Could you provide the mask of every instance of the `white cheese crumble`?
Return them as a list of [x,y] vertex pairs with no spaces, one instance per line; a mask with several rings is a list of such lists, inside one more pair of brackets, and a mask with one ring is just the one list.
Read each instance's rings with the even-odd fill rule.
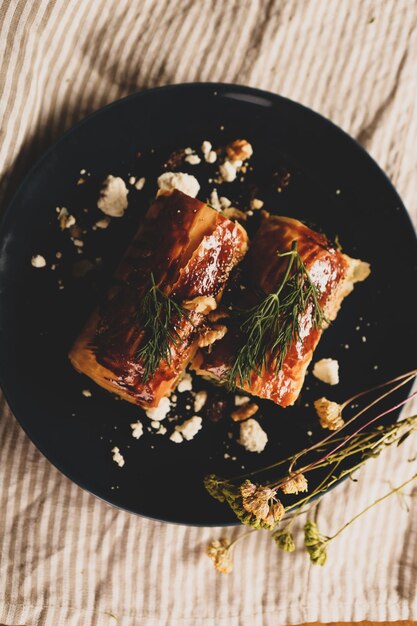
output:
[[145,411],[148,418],[154,421],[161,421],[165,419],[171,407],[169,397],[162,397],[157,407],[151,408]]
[[192,165],[197,165],[201,163],[201,160],[199,156],[195,154],[190,154],[192,155],[187,155],[184,160],[188,163]]
[[257,210],[261,209],[264,205],[264,203],[262,200],[255,198],[251,201],[251,206],[252,210]]
[[207,156],[206,159],[207,162],[211,164],[216,162],[217,158],[217,153],[213,150],[211,150]]
[[331,385],[335,385],[339,383],[339,366],[338,361],[330,358],[324,358],[319,361],[315,363],[312,374],[321,381]]
[[157,430],[158,430],[160,426],[160,422],[158,421],[152,421],[151,423],[151,427]]
[[92,397],[92,394],[90,390],[89,389],[85,389],[81,391],[83,396],[88,398]]
[[192,378],[190,374],[189,373],[185,373],[182,377],[178,384],[177,388],[177,392],[181,393],[183,392],[192,390]]
[[130,176],[128,180],[129,184],[133,186],[134,184],[135,186],[136,181],[136,177],[134,176]]
[[196,392],[196,394],[194,400],[194,411],[197,413],[202,409],[205,404],[207,400],[207,392],[203,390]]
[[167,430],[162,424],[160,424],[159,429],[157,432],[158,435],[162,435],[166,434]]
[[119,448],[115,446],[112,450],[113,456],[113,460],[119,467],[123,467],[125,463],[124,457],[123,456],[120,452]]
[[98,208],[104,213],[112,217],[122,217],[128,205],[127,194],[128,194],[128,190],[124,181],[122,178],[109,175],[104,181],[100,192],[100,196],[97,202]]
[[105,229],[109,226],[110,222],[111,221],[109,217],[104,217],[104,218],[99,220],[95,223],[95,227],[101,229]]
[[183,437],[182,436],[179,432],[175,430],[170,436],[169,439],[174,442],[176,443],[180,443],[183,441]]
[[250,398],[246,396],[242,396],[236,395],[234,399],[234,402],[235,406],[241,406],[249,402],[250,400]]
[[64,207],[62,208],[61,208],[57,217],[58,220],[60,225],[61,230],[64,230],[69,228],[74,225],[75,225],[76,221],[75,217],[73,215],[69,214],[67,209]]
[[140,191],[141,190],[142,190],[144,186],[146,181],[145,177],[140,177],[135,184],[135,188]]
[[222,210],[223,210],[230,207],[232,203],[227,197],[221,196],[219,199]]
[[210,141],[206,140],[202,142],[201,149],[203,155],[205,159],[206,160],[212,149],[212,145]]
[[263,451],[268,441],[268,437],[266,433],[255,419],[251,418],[241,423],[240,428],[240,436],[238,443],[243,446],[247,451],[259,453]]
[[137,422],[129,424],[132,429],[132,437],[139,439],[143,434],[143,424],[138,420]]
[[200,188],[200,186],[197,180],[194,176],[180,172],[167,172],[158,177],[157,182],[159,191],[163,193],[169,193],[176,189],[191,197],[196,197]]
[[180,433],[184,439],[188,440],[192,440],[197,433],[201,430],[202,426],[202,417],[195,415],[187,420],[182,424],[175,427],[176,432]]
[[208,200],[208,204],[214,209],[219,212],[223,209],[222,208],[217,191],[216,189],[213,189]]
[[236,165],[227,159],[223,164],[220,165],[219,170],[220,175],[222,179],[226,182],[232,182],[236,179],[237,173],[237,167],[234,166]]
[[35,268],[42,268],[46,266],[46,262],[45,258],[41,255],[38,254],[31,257],[31,265]]

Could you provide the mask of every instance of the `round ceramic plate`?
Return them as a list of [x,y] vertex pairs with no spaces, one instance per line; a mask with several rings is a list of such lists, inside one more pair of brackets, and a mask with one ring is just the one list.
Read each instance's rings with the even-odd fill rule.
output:
[[[414,231],[402,202],[381,170],[359,145],[326,119],[295,103],[275,95],[240,86],[220,84],[188,84],[141,92],[100,110],[72,129],[41,159],[26,178],[8,210],[1,228],[0,269],[0,381],[12,410],[32,441],[57,468],[79,485],[114,505],[153,518],[180,523],[214,525],[235,523],[231,510],[208,496],[201,481],[208,471],[231,476],[282,458],[323,436],[311,407],[314,399],[323,395],[341,401],[358,391],[414,368],[417,328],[410,294],[417,282],[417,247]],[[209,388],[209,400],[203,412],[204,427],[193,440],[179,445],[149,431],[150,421],[138,407],[117,399],[71,369],[66,352],[96,303],[105,292],[107,283],[156,190],[156,180],[173,151],[190,146],[198,149],[204,139],[219,147],[236,138],[247,138],[254,146],[253,167],[242,182],[226,183],[217,191],[233,200],[234,206],[243,206],[254,191],[269,212],[296,217],[340,240],[347,254],[371,262],[372,276],[344,301],[338,318],[324,334],[314,358],[335,357],[340,363],[340,385],[330,388],[309,375],[297,404],[284,410],[267,401],[260,401],[259,420],[270,438],[263,454],[247,453],[236,441],[238,428],[227,416],[234,398],[199,380],[194,389]],[[108,175],[146,177],[142,191],[130,186],[128,209],[123,219],[114,219],[106,231],[90,228],[100,216],[96,203],[102,180]],[[82,254],[58,225],[56,207],[67,207],[84,229]],[[176,168],[197,175],[202,185],[199,197],[204,200],[213,186],[207,182],[216,166],[180,166]],[[180,420],[193,414],[188,394],[179,394],[177,415]],[[139,440],[132,439],[130,423],[139,419],[145,424],[145,435]],[[126,461],[122,469],[113,462],[111,449],[118,445]],[[40,253],[46,258],[47,268],[33,269],[31,256]],[[215,422],[215,414],[219,404],[227,415]],[[403,399],[409,390],[405,387],[394,399]],[[256,217],[248,230],[256,229]],[[87,388],[92,397],[81,394]]]

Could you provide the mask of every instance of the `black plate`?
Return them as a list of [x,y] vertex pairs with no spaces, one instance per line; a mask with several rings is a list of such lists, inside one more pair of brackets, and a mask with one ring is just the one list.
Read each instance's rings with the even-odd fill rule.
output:
[[[161,88],[136,94],[98,111],[66,134],[29,173],[9,208],[2,225],[0,260],[0,381],[14,413],[34,443],[56,467],[82,487],[117,506],[154,518],[181,523],[212,525],[236,522],[228,508],[211,499],[202,488],[202,477],[209,471],[232,475],[241,469],[267,464],[321,437],[310,403],[320,394],[339,401],[359,390],[415,367],[417,328],[409,294],[417,279],[417,249],[414,231],[402,202],[382,171],[357,143],[328,121],[304,107],[273,94],[233,85],[192,84]],[[245,184],[226,184],[222,193],[242,203],[252,184],[260,188],[256,195],[265,200],[266,210],[294,216],[323,229],[331,238],[338,234],[347,254],[370,261],[373,275],[345,301],[338,319],[324,335],[315,356],[338,358],[342,382],[332,389],[309,376],[297,406],[284,410],[268,402],[261,402],[260,419],[270,439],[263,455],[246,453],[226,437],[233,428],[227,419],[214,423],[207,418],[203,429],[192,442],[175,445],[166,437],[147,434],[138,441],[132,438],[129,424],[142,413],[134,405],[118,400],[73,371],[65,354],[107,282],[155,190],[155,180],[172,149],[189,146],[197,147],[207,138],[217,147],[236,137],[245,137],[254,145],[254,171],[249,173]],[[131,190],[129,208],[124,218],[113,222],[107,231],[87,232],[83,256],[58,227],[55,208],[65,206],[85,224],[92,224],[100,215],[95,205],[100,183],[108,174],[146,176],[144,191]],[[75,260],[102,257],[102,268],[78,280],[71,276]],[[122,470],[111,461],[111,447],[118,445],[127,461]],[[38,253],[45,255],[49,267],[38,271],[31,267],[31,255]],[[90,175],[84,185],[76,185],[83,167]],[[207,174],[191,165],[187,170],[207,179]],[[80,390],[90,388],[93,396],[85,399]],[[57,263],[55,251],[63,251],[63,258]],[[285,187],[285,172],[290,171],[290,183]],[[239,457],[236,461],[224,458],[225,453]],[[404,389],[395,399],[402,399],[408,391]],[[186,415],[185,401],[182,395],[182,414]],[[63,279],[64,289],[58,289],[58,279]],[[209,189],[203,185],[201,199]]]

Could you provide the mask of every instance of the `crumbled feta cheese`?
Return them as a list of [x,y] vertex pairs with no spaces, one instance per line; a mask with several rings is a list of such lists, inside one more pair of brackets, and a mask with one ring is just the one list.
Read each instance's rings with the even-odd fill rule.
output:
[[158,435],[162,435],[166,434],[167,430],[162,424],[160,424],[159,429],[157,432]]
[[174,442],[177,443],[181,443],[183,440],[183,438],[181,434],[176,430],[170,435],[169,439]]
[[219,199],[218,194],[216,189],[213,189],[208,200],[208,204],[215,210],[220,212],[222,209],[222,207]]
[[100,192],[100,196],[97,202],[98,208],[104,213],[112,217],[122,217],[128,205],[128,200],[127,198],[128,190],[124,181],[122,178],[109,175],[104,181]]
[[85,389],[81,391],[83,396],[88,398],[92,397],[92,394],[90,390],[89,389]]
[[197,180],[194,176],[180,172],[167,172],[159,176],[157,180],[159,191],[163,193],[169,193],[176,189],[191,197],[196,197],[200,188],[200,186]]
[[75,217],[73,215],[69,214],[67,209],[64,207],[62,208],[61,208],[57,217],[58,220],[60,225],[61,230],[64,230],[71,227],[71,226],[75,225],[76,221]]
[[207,400],[207,392],[203,390],[196,392],[196,394],[194,400],[194,411],[197,413],[202,409],[205,404]]
[[236,165],[227,159],[223,164],[220,165],[219,170],[220,175],[222,179],[226,182],[232,182],[236,179],[237,173],[237,167],[234,166]]
[[157,430],[158,430],[160,426],[160,422],[158,421],[152,421],[151,424],[152,428],[156,429]]
[[135,185],[136,181],[136,177],[134,176],[130,176],[128,180],[129,184],[131,185]]
[[197,433],[202,427],[202,417],[195,415],[187,420],[182,424],[175,427],[176,432],[180,433],[184,439],[188,440],[192,440]]
[[191,147],[186,147],[188,148],[185,148],[184,152],[186,155],[190,155],[193,154],[194,151],[193,150]]
[[253,210],[257,210],[261,209],[264,205],[264,203],[262,200],[255,198],[251,201],[251,209]]
[[138,420],[137,422],[133,423],[130,424],[130,425],[132,429],[132,437],[139,439],[143,434],[143,424]]
[[268,437],[266,433],[255,419],[251,418],[246,421],[242,422],[240,426],[240,436],[238,443],[243,446],[247,451],[259,453],[263,451],[268,441]]
[[210,141],[206,140],[202,142],[201,149],[201,150],[205,159],[206,161],[207,159],[207,157],[210,153],[212,149],[212,145]]
[[113,456],[113,460],[119,467],[123,467],[125,463],[124,457],[123,456],[120,452],[119,448],[118,447],[114,447],[112,450]]
[[235,406],[241,406],[249,402],[250,400],[250,398],[246,396],[242,396],[236,395],[234,399],[234,402]]
[[362,342],[366,342],[367,340],[366,336],[362,336]]
[[146,181],[145,177],[142,177],[138,179],[135,185],[135,188],[140,191],[141,190],[142,190],[144,186]]
[[55,253],[57,254],[55,255],[57,259],[61,259],[62,257],[62,252],[59,251]]
[[207,162],[211,164],[216,162],[217,158],[217,153],[213,150],[211,150],[207,156],[206,159]]
[[183,392],[192,390],[192,378],[190,374],[189,373],[185,373],[182,377],[178,384],[177,388],[177,392],[181,393]]
[[171,407],[170,401],[168,397],[162,397],[157,407],[152,408],[145,410],[147,417],[153,421],[161,421],[165,419]]
[[328,358],[325,358],[315,363],[312,374],[321,381],[330,385],[334,385],[339,383],[339,365],[337,360],[332,359]]
[[219,198],[220,206],[221,204],[221,209],[223,210],[230,207],[232,203],[227,197],[222,196]]
[[95,227],[101,229],[105,229],[109,226],[110,222],[111,221],[109,217],[105,217],[105,218],[99,220],[95,223]]
[[186,156],[184,160],[188,163],[192,165],[197,165],[201,163],[201,160],[199,156],[195,154],[191,154],[187,156]]
[[76,247],[82,247],[84,246],[84,242],[82,240],[78,239],[74,239],[73,242]]
[[31,265],[36,268],[42,268],[46,266],[46,262],[45,258],[41,255],[37,254],[37,255],[32,256],[31,261]]

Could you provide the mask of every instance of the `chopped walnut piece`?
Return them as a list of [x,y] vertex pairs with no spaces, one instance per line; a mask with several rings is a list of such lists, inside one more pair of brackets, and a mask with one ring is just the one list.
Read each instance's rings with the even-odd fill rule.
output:
[[234,207],[230,207],[225,209],[221,212],[224,217],[228,219],[235,219],[239,220],[246,221],[247,217],[247,215],[242,211]]
[[251,144],[247,140],[243,139],[237,139],[230,144],[226,147],[226,151],[228,156],[231,161],[241,160],[242,161],[249,159],[253,153],[253,149]]
[[217,303],[214,297],[210,296],[199,296],[191,300],[187,300],[183,301],[182,305],[185,309],[193,311],[197,313],[207,314],[217,308]]
[[245,420],[253,415],[257,412],[259,408],[257,404],[253,402],[249,402],[244,404],[230,414],[233,421],[238,422]]
[[208,314],[207,319],[211,322],[216,322],[220,320],[221,319],[225,319],[230,317],[230,312],[226,309],[223,307],[216,308],[218,309],[212,311]]
[[212,345],[216,341],[220,340],[224,337],[228,330],[226,326],[222,325],[215,325],[212,327],[208,327],[206,331],[201,335],[197,345],[201,348],[206,347]]

